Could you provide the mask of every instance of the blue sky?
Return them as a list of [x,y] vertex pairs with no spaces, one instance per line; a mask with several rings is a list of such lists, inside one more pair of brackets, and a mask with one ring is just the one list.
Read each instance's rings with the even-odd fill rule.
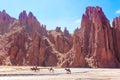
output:
[[56,26],[60,26],[62,29],[63,31],[64,27],[67,27],[70,32],[73,33],[74,30],[78,27],[80,27],[80,22],[82,14],[85,12],[85,8],[88,6],[98,6],[102,7],[103,10],[108,19],[112,22],[113,18],[117,17],[115,16],[120,16],[120,0],[13,0],[15,1],[9,0],[1,0],[0,3],[0,10],[1,12],[4,8],[9,15],[18,19],[20,12],[23,12],[21,11],[26,10],[28,14],[29,11],[33,12],[33,13],[36,17],[40,23],[45,24],[46,24],[48,30],[55,29]]

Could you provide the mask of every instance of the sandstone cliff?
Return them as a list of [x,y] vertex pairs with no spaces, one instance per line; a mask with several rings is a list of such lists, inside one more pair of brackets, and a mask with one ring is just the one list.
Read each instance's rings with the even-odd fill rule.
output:
[[[117,41],[114,41],[113,30],[112,29],[110,25],[109,21],[105,16],[101,8],[99,7],[87,7],[86,10],[85,14],[83,14],[81,23],[81,27],[80,29],[76,29],[73,35],[73,49],[72,47],[71,52],[68,52],[68,55],[74,54],[74,56],[70,57],[68,57],[68,60],[66,60],[65,64],[63,64],[64,67],[67,63],[70,67],[118,67],[119,63],[119,57],[120,59],[118,48],[119,48],[119,44],[118,40],[119,38],[117,34],[118,33],[119,35],[119,32],[116,33],[115,29],[114,31],[114,35],[116,35],[116,39]],[[113,22],[113,26],[115,25],[119,28],[119,21],[118,21],[119,19],[118,18],[116,22]],[[116,43],[115,45],[113,42],[113,41]],[[117,49],[117,52],[115,52],[116,50],[114,49]],[[67,58],[66,56],[65,58]],[[71,57],[71,61],[70,59]]]
[[[79,59],[80,59],[79,62],[80,60],[79,64],[82,64],[82,66],[97,67],[117,67],[117,60],[116,60],[114,51],[113,46],[113,41],[112,30],[109,23],[108,19],[107,19],[102,11],[103,10],[99,7],[88,7],[87,9],[86,7],[86,12],[87,13],[83,14],[82,19],[81,26],[80,30],[76,31],[74,35],[77,36],[73,39],[75,39],[74,43],[75,44],[74,48],[76,52],[76,56],[75,58],[77,62],[79,61],[77,60]],[[77,49],[79,45],[79,49],[77,51]],[[75,41],[77,41],[76,39],[78,39],[78,42]],[[78,58],[78,59],[76,59],[77,56]],[[79,58],[78,55],[79,56],[81,57]],[[76,64],[76,65],[80,66],[77,64]],[[73,64],[74,66],[74,63]]]
[[115,67],[120,67],[120,52],[119,48],[120,46],[119,42],[120,24],[120,17],[118,17],[114,19],[112,27],[111,26],[108,19],[106,17],[101,8],[97,6],[98,7],[87,7],[86,10],[85,14],[83,14],[81,23],[81,27],[76,29],[73,34],[70,34],[66,27],[63,32],[60,27],[56,27],[56,29],[54,30],[48,30],[46,29],[46,25],[41,24],[33,14],[32,12],[26,13],[26,11],[21,12],[18,19],[13,18],[8,15],[4,9],[0,14],[0,65],[31,65],[46,66],[50,66],[71,67],[112,67],[117,68]]
[[120,42],[119,44],[120,36],[119,37],[120,32],[120,17],[118,17],[114,19],[113,22],[113,34],[114,40],[113,38],[114,43],[114,47],[116,59],[119,61],[119,67],[120,65],[120,48],[119,50],[120,46]]

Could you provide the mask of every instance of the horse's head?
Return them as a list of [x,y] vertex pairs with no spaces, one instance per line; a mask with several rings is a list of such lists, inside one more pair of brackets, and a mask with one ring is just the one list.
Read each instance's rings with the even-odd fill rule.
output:
[[66,67],[65,70],[68,70]]

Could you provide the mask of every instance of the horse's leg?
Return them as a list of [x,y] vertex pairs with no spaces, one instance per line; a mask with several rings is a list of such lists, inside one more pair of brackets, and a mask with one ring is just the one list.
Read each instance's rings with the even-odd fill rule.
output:
[[54,69],[51,71],[54,72]]
[[51,72],[53,72],[53,69],[51,69]]
[[35,71],[36,73],[36,68]]

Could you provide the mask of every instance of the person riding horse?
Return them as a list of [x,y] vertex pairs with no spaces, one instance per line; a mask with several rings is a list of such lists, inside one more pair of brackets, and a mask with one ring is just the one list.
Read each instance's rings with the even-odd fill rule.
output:
[[71,70],[69,68],[65,68],[67,74],[71,74]]
[[30,69],[33,70],[35,70],[35,73],[38,69],[39,72],[39,68],[36,66],[32,66],[34,67]]

